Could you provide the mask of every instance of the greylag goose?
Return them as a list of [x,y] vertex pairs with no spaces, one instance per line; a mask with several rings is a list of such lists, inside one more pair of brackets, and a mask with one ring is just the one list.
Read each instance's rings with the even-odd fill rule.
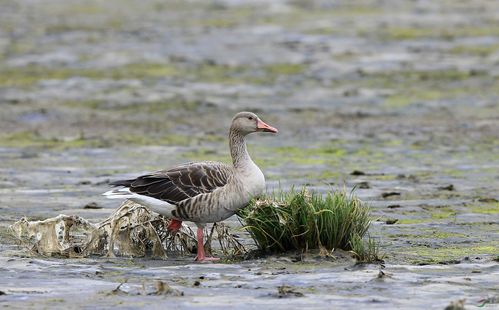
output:
[[229,134],[229,143],[232,165],[209,161],[186,163],[167,170],[163,170],[140,176],[134,179],[115,181],[110,184],[121,187],[104,193],[107,198],[128,199],[145,206],[171,219],[168,229],[175,232],[180,229],[182,221],[191,221],[197,225],[197,261],[206,261],[218,259],[205,256],[203,240],[203,229],[206,224],[224,220],[233,215],[239,209],[246,206],[252,198],[261,194],[265,188],[265,181],[263,173],[252,160],[246,148],[245,136],[254,132],[265,132],[278,133],[277,129],[268,125],[252,112],[241,112],[236,114],[231,123]]

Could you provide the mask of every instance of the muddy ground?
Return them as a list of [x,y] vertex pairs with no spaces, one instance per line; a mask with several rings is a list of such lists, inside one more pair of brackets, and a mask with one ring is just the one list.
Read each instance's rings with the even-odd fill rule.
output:
[[[24,1],[0,0],[0,305],[9,308],[181,308],[280,308],[301,307],[309,309],[334,307],[440,309],[462,298],[466,307],[499,307],[499,282],[499,1],[212,1]],[[191,257],[162,260],[118,258],[60,259],[28,256],[8,234],[7,227],[22,216],[37,220],[62,214],[77,214],[95,222],[106,217],[119,205],[99,195],[108,189],[108,181],[164,168],[189,160],[228,160],[226,136],[232,114],[249,109],[280,130],[278,136],[251,136],[249,150],[266,175],[268,190],[306,185],[320,191],[357,187],[355,194],[372,206],[373,223],[370,234],[381,242],[386,264],[358,266],[342,252],[335,261],[308,256],[301,260],[292,255],[218,264],[194,264]],[[248,236],[238,229],[237,218],[226,221],[250,244]],[[174,290],[157,289],[158,280]],[[92,201],[101,209],[83,208]]]

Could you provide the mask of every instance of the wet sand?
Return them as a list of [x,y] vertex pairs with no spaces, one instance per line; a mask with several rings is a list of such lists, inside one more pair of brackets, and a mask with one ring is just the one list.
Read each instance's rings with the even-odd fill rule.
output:
[[[0,305],[12,308],[120,307],[231,308],[237,302],[244,308],[289,308],[290,303],[297,307],[316,308],[340,307],[442,309],[452,301],[465,299],[466,308],[482,304],[480,300],[498,296],[499,268],[499,159],[499,5],[492,1],[389,2],[375,1],[321,2],[275,1],[271,4],[234,1],[206,3],[109,1],[52,1],[1,1],[0,20],[0,271]],[[251,110],[280,130],[278,137],[263,135],[249,138],[250,153],[266,175],[268,190],[305,186],[320,191],[356,188],[355,194],[372,205],[373,223],[370,234],[380,241],[386,264],[358,266],[342,252],[336,261],[307,256],[303,261],[291,255],[220,264],[194,264],[191,257],[162,260],[115,258],[66,259],[31,257],[11,239],[6,228],[19,218],[42,219],[62,214],[76,214],[96,222],[108,216],[119,204],[99,195],[108,189],[107,182],[193,160],[229,160],[225,134],[232,115],[241,110]],[[183,296],[155,294],[158,280],[181,292]],[[234,217],[226,221],[251,244]],[[101,209],[84,209],[89,202],[96,202]]]

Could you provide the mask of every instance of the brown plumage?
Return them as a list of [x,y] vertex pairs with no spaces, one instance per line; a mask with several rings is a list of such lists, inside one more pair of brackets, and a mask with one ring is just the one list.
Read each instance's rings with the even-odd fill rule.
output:
[[169,169],[137,177],[136,179],[115,181],[110,185],[128,187],[130,191],[138,194],[148,196],[174,204],[186,199],[192,198],[200,194],[209,193],[217,188],[225,186],[232,169],[227,165],[215,162],[195,162],[185,164]]

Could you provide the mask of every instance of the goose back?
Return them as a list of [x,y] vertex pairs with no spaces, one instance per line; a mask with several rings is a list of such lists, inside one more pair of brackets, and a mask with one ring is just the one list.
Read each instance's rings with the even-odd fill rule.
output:
[[141,176],[135,179],[112,182],[111,185],[128,187],[131,192],[155,198],[172,204],[176,204],[184,200],[197,196],[201,194],[210,193],[217,189],[226,185],[233,170],[230,166],[221,163],[213,162],[199,162],[180,165],[168,170],[163,170]]

